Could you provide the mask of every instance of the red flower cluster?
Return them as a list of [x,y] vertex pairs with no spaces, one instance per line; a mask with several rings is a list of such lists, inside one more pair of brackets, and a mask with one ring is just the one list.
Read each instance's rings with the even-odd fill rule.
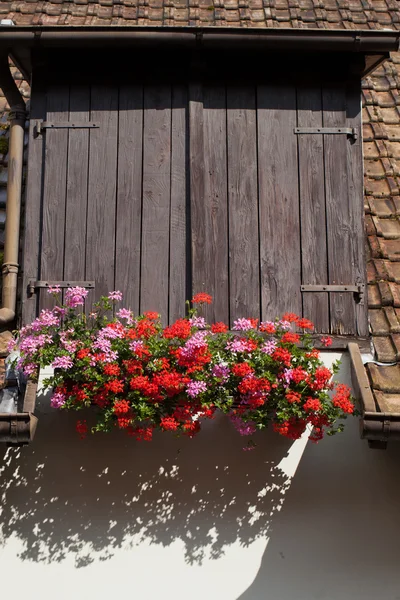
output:
[[[135,318],[127,308],[116,312],[117,317],[106,317],[120,293],[115,292],[100,302],[88,319],[81,311],[74,315],[70,306],[60,326],[60,307],[53,317],[47,313],[44,328],[24,328],[31,337],[45,333],[46,345],[40,339],[39,350],[24,350],[21,355],[27,366],[51,364],[57,369],[52,380],[54,390],[52,405],[56,408],[76,410],[95,405],[99,418],[94,430],[107,432],[112,426],[121,429],[138,441],[151,441],[154,429],[171,431],[192,437],[199,431],[202,419],[212,419],[217,409],[228,415],[241,435],[250,435],[272,421],[275,431],[294,440],[300,437],[308,424],[314,428],[310,439],[317,442],[327,432],[336,433],[336,420],[354,412],[349,387],[331,382],[333,371],[324,366],[306,331],[314,328],[309,320],[289,312],[280,319],[258,323],[258,319],[240,317],[234,321],[232,333],[224,322],[219,322],[208,325],[195,309],[188,309],[188,315],[163,328],[156,312],[149,311]],[[192,304],[211,304],[211,296],[202,292],[193,296]],[[89,430],[85,420],[77,422],[78,431],[82,438]],[[35,339],[21,347],[37,347]],[[322,341],[328,347],[332,341],[326,336]],[[337,388],[332,400],[329,393]]]

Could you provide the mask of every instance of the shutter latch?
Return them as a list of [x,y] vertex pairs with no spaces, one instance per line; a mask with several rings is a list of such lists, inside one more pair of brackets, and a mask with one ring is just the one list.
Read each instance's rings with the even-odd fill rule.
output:
[[35,293],[36,289],[54,287],[59,286],[57,287],[63,288],[82,287],[88,289],[95,289],[95,281],[52,281],[30,280],[28,286],[28,295],[32,295]]
[[359,283],[355,285],[301,285],[301,292],[337,292],[341,293],[346,292],[354,293],[356,296],[356,300],[358,304],[362,305],[364,304],[365,290],[365,284]]
[[88,129],[99,128],[98,124],[94,122],[84,121],[80,122],[76,121],[54,122],[47,121],[37,120],[35,124],[34,135],[36,137],[42,134],[47,129]]
[[295,134],[341,134],[346,135],[354,141],[356,141],[358,137],[358,133],[357,128],[339,127],[297,127],[293,130]]

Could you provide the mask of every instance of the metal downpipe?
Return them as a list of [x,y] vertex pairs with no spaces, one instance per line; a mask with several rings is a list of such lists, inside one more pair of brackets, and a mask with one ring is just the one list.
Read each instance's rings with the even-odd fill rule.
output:
[[0,85],[10,107],[10,125],[9,148],[8,175],[5,234],[4,259],[2,270],[3,283],[2,298],[2,307],[0,311],[0,327],[9,324],[14,320],[16,311],[17,284],[19,268],[18,259],[19,253],[20,222],[22,187],[24,138],[26,115],[26,105],[16,85],[9,68],[8,54],[0,54]]

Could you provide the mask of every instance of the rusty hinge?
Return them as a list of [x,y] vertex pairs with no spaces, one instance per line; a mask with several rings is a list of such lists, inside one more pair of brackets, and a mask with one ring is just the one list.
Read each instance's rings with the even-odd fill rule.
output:
[[36,289],[53,287],[58,286],[61,288],[80,287],[90,289],[94,289],[95,285],[95,281],[52,281],[30,280],[28,286],[28,294],[33,295]]
[[350,285],[301,285],[301,292],[337,292],[341,293],[346,292],[351,292],[357,295],[357,302],[362,305],[364,304],[365,288],[365,284],[359,283],[360,284]]
[[293,130],[295,134],[344,134],[356,141],[358,137],[358,133],[357,128],[339,127],[297,127]]
[[66,121],[54,122],[37,120],[35,124],[35,128],[34,133],[35,137],[42,135],[44,130],[49,129],[87,129],[99,128],[98,124],[94,122]]

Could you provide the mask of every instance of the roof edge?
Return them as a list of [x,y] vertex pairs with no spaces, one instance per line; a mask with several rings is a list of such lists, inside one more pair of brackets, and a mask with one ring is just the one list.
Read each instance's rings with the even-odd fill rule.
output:
[[318,49],[318,51],[340,51],[370,53],[398,51],[400,41],[400,31],[392,30],[348,30],[294,29],[290,28],[268,29],[225,28],[212,26],[206,27],[151,27],[129,26],[69,26],[37,27],[16,26],[0,29],[0,47],[10,48],[17,46],[30,47],[77,47],[83,44],[93,46],[123,46],[139,44],[159,45],[172,44],[197,47],[222,47],[239,45],[249,47],[284,49]]

